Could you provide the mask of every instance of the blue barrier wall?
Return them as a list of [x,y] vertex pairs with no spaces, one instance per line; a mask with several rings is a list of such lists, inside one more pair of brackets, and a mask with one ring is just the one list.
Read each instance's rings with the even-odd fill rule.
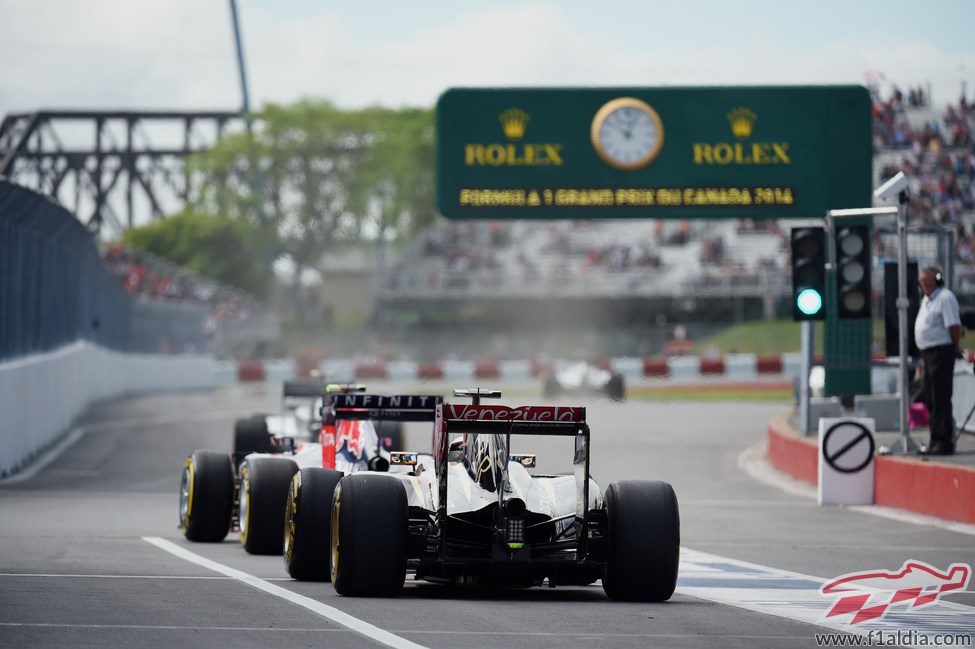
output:
[[123,351],[158,352],[166,351],[203,350],[206,341],[202,324],[208,310],[196,305],[173,304],[135,298],[126,293],[117,279],[105,267],[92,236],[72,214],[49,198],[0,178],[0,360],[49,350],[77,340],[89,340],[101,346]]

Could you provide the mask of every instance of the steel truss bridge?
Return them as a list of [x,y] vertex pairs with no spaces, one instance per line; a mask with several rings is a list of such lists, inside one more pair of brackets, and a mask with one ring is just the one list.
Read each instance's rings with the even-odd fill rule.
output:
[[185,164],[189,156],[208,149],[229,129],[242,125],[241,113],[236,111],[114,111],[43,110],[7,115],[0,124],[0,176],[54,198],[77,216],[95,234],[106,226],[118,234],[137,223],[138,215],[148,214],[155,218],[177,210],[185,203],[199,180]]

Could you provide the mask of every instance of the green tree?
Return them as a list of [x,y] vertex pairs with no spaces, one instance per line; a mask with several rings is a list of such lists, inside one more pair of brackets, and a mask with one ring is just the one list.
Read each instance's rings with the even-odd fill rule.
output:
[[433,112],[428,109],[394,109],[375,107],[358,110],[341,110],[325,100],[304,100],[288,105],[269,104],[255,115],[255,129],[226,136],[213,149],[196,157],[192,164],[208,178],[194,200],[195,209],[209,213],[223,213],[256,226],[279,245],[267,261],[285,253],[296,265],[296,279],[304,267],[313,266],[334,244],[380,236],[386,241],[412,233],[433,218]]
[[269,244],[259,229],[244,221],[225,216],[204,214],[187,209],[180,213],[127,231],[123,239],[125,244],[153,253],[201,274],[242,289],[260,297],[267,296],[272,271],[264,261]]

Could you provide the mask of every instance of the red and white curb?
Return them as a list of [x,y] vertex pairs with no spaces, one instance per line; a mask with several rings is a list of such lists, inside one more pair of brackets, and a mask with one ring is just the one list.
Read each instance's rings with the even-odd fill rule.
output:
[[[375,359],[327,359],[321,363],[319,369],[328,379],[343,380],[460,380],[483,379],[520,380],[540,377],[550,371],[557,361],[540,361],[533,359],[493,360],[449,360],[421,363],[410,361],[390,361]],[[671,379],[675,380],[717,377],[736,379],[750,379],[772,376],[790,378],[798,375],[801,361],[798,352],[780,355],[762,356],[751,354],[734,354],[712,358],[691,356],[667,358],[618,357],[606,359],[599,364],[602,368],[617,372],[630,379]]]
[[[975,526],[975,468],[965,466],[921,460],[909,457],[879,456],[875,459],[874,502],[877,507],[904,510],[926,516]],[[818,484],[818,443],[814,439],[796,436],[782,417],[769,422],[768,431],[767,457],[772,467],[797,481],[814,486]]]

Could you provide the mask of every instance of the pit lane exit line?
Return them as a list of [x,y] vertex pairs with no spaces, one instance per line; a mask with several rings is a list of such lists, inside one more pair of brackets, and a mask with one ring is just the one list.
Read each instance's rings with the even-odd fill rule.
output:
[[352,616],[336,608],[273,584],[265,580],[206,558],[159,537],[142,537],[143,540],[179,558],[235,579],[254,588],[283,599],[306,609],[334,622],[359,633],[383,645],[397,649],[426,649],[425,647],[389,632]]
[[[827,579],[755,564],[697,551],[682,547],[681,552],[677,593],[730,606],[811,624],[843,632],[865,635],[872,631],[892,632],[913,630],[932,641],[934,635],[948,633],[975,636],[975,608],[940,600],[919,610],[908,610],[910,601],[892,605],[885,618],[851,625],[852,614],[824,619],[825,615],[832,605],[832,601],[820,595],[820,587],[838,574]],[[881,566],[865,565],[864,569],[895,569],[900,566]],[[883,594],[877,593],[877,604],[884,600]]]

